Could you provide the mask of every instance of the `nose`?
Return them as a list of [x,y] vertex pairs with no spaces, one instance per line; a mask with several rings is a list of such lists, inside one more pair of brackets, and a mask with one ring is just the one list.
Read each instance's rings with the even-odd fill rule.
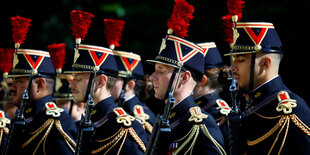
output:
[[70,83],[69,81],[69,87],[70,89],[75,88],[75,84],[73,79]]
[[233,72],[237,72],[238,71],[238,67],[237,67],[236,63],[232,62],[231,69]]
[[149,77],[151,81],[155,81],[156,79],[156,74],[157,73],[153,72],[150,77]]

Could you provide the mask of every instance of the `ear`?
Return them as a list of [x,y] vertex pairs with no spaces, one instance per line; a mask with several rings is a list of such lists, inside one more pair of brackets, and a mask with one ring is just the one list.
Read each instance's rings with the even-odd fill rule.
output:
[[183,84],[187,82],[187,80],[188,82],[191,77],[191,73],[188,71],[184,71],[180,76],[179,80],[181,84]]
[[98,82],[97,87],[101,88],[102,87],[106,85],[107,80],[107,76],[103,74],[100,74],[98,77]]
[[206,75],[203,75],[202,80],[197,83],[197,86],[203,86],[207,84],[208,79]]
[[35,80],[34,84],[35,82],[36,91],[38,92],[43,90],[43,88],[44,90],[46,86],[45,83],[46,83],[45,79],[41,78],[39,78],[35,79]]
[[133,80],[129,80],[126,85],[126,92],[129,90],[133,90],[135,86],[135,81]]
[[273,60],[269,57],[267,56],[263,58],[263,62],[262,65],[263,69],[266,69],[270,68],[272,61]]

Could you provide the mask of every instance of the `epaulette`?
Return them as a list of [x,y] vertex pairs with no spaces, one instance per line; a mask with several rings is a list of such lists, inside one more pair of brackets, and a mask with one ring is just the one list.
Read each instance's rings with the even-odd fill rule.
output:
[[66,134],[62,127],[60,120],[58,119],[61,115],[61,112],[65,111],[61,108],[57,107],[55,103],[53,102],[47,102],[46,104],[45,102],[46,111],[46,115],[51,116],[53,116],[51,118],[47,119],[43,125],[36,130],[30,133],[32,135],[34,135],[26,141],[21,147],[24,148],[30,144],[38,135],[44,131],[45,131],[44,135],[43,136],[39,142],[36,148],[33,153],[34,154],[35,154],[42,143],[43,141],[43,150],[44,154],[46,154],[45,149],[46,151],[45,147],[46,141],[51,130],[54,124],[55,124],[56,128],[60,133],[63,137],[66,143],[73,153],[76,146],[76,144],[72,138]]
[[231,109],[227,103],[223,100],[221,99],[217,99],[216,102],[218,106],[216,109],[220,109],[220,113],[227,116],[230,112],[231,110]]
[[113,111],[117,116],[116,121],[117,119],[117,123],[121,124],[121,122],[124,126],[128,127],[131,126],[133,120],[134,122],[135,118],[132,116],[127,114],[123,109],[124,108],[117,107],[119,108],[114,108]]
[[296,100],[291,99],[288,93],[289,92],[283,91],[282,91],[278,93],[277,98],[278,96],[278,100],[279,102],[277,108],[276,106],[276,111],[281,112],[282,110],[284,114],[290,114],[292,113],[292,109],[296,107],[297,107],[297,105]]
[[143,107],[140,105],[135,105],[134,108],[133,112],[134,114],[135,119],[139,122],[140,122],[140,123],[143,127],[145,129],[150,133],[152,133],[152,129],[153,129],[152,125],[148,122],[146,121],[150,118],[148,114],[145,113]]
[[116,115],[117,117],[116,119],[117,123],[125,125],[123,126],[125,127],[121,127],[116,133],[109,137],[102,140],[95,140],[100,143],[105,143],[104,145],[96,149],[91,151],[92,154],[96,154],[104,150],[106,151],[102,154],[106,154],[109,153],[110,150],[120,142],[120,146],[118,146],[118,149],[117,154],[119,154],[123,146],[125,141],[128,134],[128,132],[131,136],[139,146],[145,153],[146,149],[146,146],[135,131],[133,127],[131,127],[132,123],[135,119],[133,116],[127,114],[121,107],[116,107],[118,108],[114,108],[113,111]]
[[226,155],[226,153],[222,146],[212,137],[207,128],[205,124],[198,124],[201,122],[209,116],[201,112],[201,108],[197,106],[196,106],[189,109],[191,115],[189,119],[187,120],[190,122],[195,122],[189,132],[183,137],[173,142],[176,143],[177,143],[181,141],[184,141],[181,146],[177,148],[174,152],[174,154],[178,154],[184,147],[189,145],[190,146],[185,152],[186,155],[188,152],[192,152],[193,149],[196,141],[198,137],[200,130],[203,131],[204,135],[209,138],[214,145],[215,145],[218,150],[222,155]]
[[7,117],[6,119],[5,115],[4,111],[0,110],[0,146],[1,144],[3,135],[3,131],[6,135],[9,133],[9,129],[6,127],[8,123],[9,125],[11,122]]
[[200,107],[196,106],[189,109],[191,115],[189,119],[187,120],[190,122],[194,121],[195,123],[199,123],[201,122],[209,116],[207,115],[202,113]]

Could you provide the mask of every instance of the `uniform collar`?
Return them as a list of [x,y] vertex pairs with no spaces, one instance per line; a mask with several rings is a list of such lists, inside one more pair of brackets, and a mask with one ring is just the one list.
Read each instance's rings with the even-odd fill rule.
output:
[[47,95],[49,96],[46,96],[42,98],[31,102],[26,106],[25,111],[25,118],[30,118],[28,117],[34,116],[41,112],[41,111],[45,109],[45,103],[49,102],[53,102],[53,99],[51,95]]
[[174,107],[173,108],[171,111],[170,118],[169,116],[171,123],[183,116],[187,114],[188,113],[190,108],[194,106],[195,106],[194,97],[193,99],[192,95],[189,95],[189,96],[185,98]]
[[126,101],[125,102],[123,106],[123,108],[127,113],[131,114],[133,111],[134,106],[136,105],[140,105],[140,101],[137,96],[134,95],[133,97]]
[[91,114],[92,120],[93,121],[97,121],[108,114],[113,111],[113,109],[117,107],[112,96],[110,96],[108,97],[103,100],[102,100],[96,104],[93,108],[93,110]]
[[218,100],[220,97],[218,92],[217,91],[213,91],[213,92],[206,94],[202,96],[196,98],[195,101],[195,102],[198,106],[203,107],[208,104],[211,103],[215,102],[217,98]]
[[281,90],[287,90],[288,88],[284,85],[281,77],[280,76],[276,76],[276,77],[266,82],[251,92],[249,94],[250,99],[252,99],[252,103],[253,101],[255,105],[256,104],[258,103],[269,96],[270,96],[277,92]]

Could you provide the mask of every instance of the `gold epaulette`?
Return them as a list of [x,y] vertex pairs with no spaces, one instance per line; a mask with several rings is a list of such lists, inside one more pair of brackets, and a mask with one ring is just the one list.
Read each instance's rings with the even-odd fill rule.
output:
[[201,122],[209,116],[201,112],[201,108],[198,106],[194,106],[196,107],[193,107],[189,109],[191,115],[189,119],[187,120],[190,122],[194,121],[195,123],[199,123]]
[[43,125],[36,130],[30,133],[32,135],[34,135],[26,141],[21,147],[24,148],[30,144],[38,135],[44,131],[45,131],[44,135],[43,136],[36,147],[33,153],[33,154],[37,154],[36,153],[42,142],[43,142],[43,153],[46,154],[46,146],[45,146],[47,138],[54,124],[56,124],[55,125],[57,129],[63,137],[66,143],[73,153],[74,151],[75,153],[74,149],[76,146],[76,144],[73,139],[65,133],[62,127],[60,120],[56,118],[60,117],[61,113],[61,112],[65,111],[61,108],[57,107],[55,103],[53,102],[48,102],[45,104],[46,110],[46,115],[52,116],[54,117],[49,118]]
[[226,116],[230,113],[231,109],[227,103],[223,100],[221,99],[217,99],[216,102],[218,106],[216,109],[219,109],[221,114],[226,115]]
[[117,119],[117,123],[122,124],[127,127],[131,126],[133,120],[134,122],[135,118],[132,116],[127,114],[122,108],[118,107],[119,108],[114,108],[113,111],[117,116],[116,121]]
[[152,133],[152,129],[153,129],[152,125],[148,122],[146,121],[150,118],[148,114],[145,113],[143,107],[140,105],[135,105],[134,108],[133,112],[134,114],[135,119],[139,122],[140,122],[140,123],[143,127],[145,129],[150,133]]
[[0,145],[1,145],[3,134],[4,133],[7,135],[9,133],[9,129],[6,127],[8,123],[9,125],[11,122],[7,117],[6,119],[5,115],[4,111],[0,110]]
[[288,93],[289,92],[283,91],[282,91],[278,93],[277,98],[278,96],[278,100],[279,102],[277,108],[276,106],[276,111],[281,112],[282,110],[284,114],[290,114],[292,113],[292,109],[297,107],[297,105],[296,100],[290,99],[290,97]]
[[140,139],[138,135],[135,131],[133,127],[130,127],[132,123],[135,119],[134,117],[127,114],[126,113],[122,108],[118,107],[118,108],[113,109],[113,111],[117,116],[117,123],[121,123],[126,127],[121,127],[116,133],[109,137],[102,140],[95,140],[100,143],[101,143],[105,142],[106,143],[102,146],[96,149],[91,151],[92,154],[96,154],[104,150],[106,151],[102,154],[106,154],[112,149],[120,142],[120,146],[118,146],[118,149],[117,154],[119,154],[125,142],[126,138],[128,134],[128,132],[138,145],[143,151],[144,152],[146,151],[146,147],[142,140]]
[[[183,137],[173,142],[179,142],[184,140],[184,141],[181,146],[174,151],[174,153],[175,155],[179,153],[182,150],[190,143],[189,147],[185,152],[184,154],[186,154],[190,152],[191,155],[199,135],[201,129],[205,135],[206,136],[209,138],[216,147],[218,150],[222,155],[226,155],[226,153],[222,146],[212,137],[207,128],[205,124],[194,124],[193,126],[187,134]],[[203,113],[202,114],[200,107],[199,108],[198,106],[190,108],[191,117],[187,120],[190,122],[200,123],[201,122],[209,116]]]

